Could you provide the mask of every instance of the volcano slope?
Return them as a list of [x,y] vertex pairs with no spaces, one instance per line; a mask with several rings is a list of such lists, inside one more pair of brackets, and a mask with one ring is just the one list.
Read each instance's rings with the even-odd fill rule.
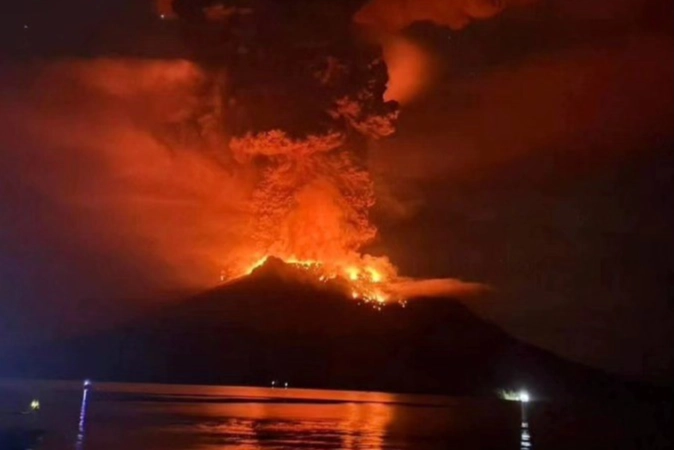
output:
[[177,383],[269,386],[273,380],[295,387],[301,387],[463,395],[490,395],[497,389],[525,388],[542,397],[594,396],[621,396],[643,390],[639,385],[622,381],[596,370],[563,359],[513,338],[493,324],[481,320],[460,303],[451,299],[429,298],[411,299],[405,306],[395,303],[379,308],[350,298],[336,285],[311,282],[302,270],[273,259],[250,275],[188,299],[123,327],[38,348],[25,349],[6,361],[10,376],[74,379],[89,377],[101,380]]

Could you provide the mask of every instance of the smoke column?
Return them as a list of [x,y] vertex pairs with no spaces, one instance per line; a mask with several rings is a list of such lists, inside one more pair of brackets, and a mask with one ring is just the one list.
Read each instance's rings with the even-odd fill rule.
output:
[[[10,135],[32,143],[31,150],[16,159],[27,183],[51,198],[73,217],[67,231],[83,245],[136,260],[148,273],[162,273],[161,279],[208,286],[224,267],[230,276],[238,273],[265,255],[370,267],[382,276],[396,277],[396,270],[386,258],[363,255],[361,249],[376,238],[376,229],[368,215],[377,198],[367,164],[369,143],[393,134],[400,105],[413,97],[418,87],[397,83],[396,78],[423,79],[426,58],[403,41],[383,49],[390,68],[384,66],[379,48],[355,45],[350,39],[337,39],[326,47],[306,48],[270,28],[250,26],[259,18],[248,12],[226,27],[227,37],[188,23],[188,31],[199,34],[193,41],[197,52],[210,45],[204,36],[217,36],[213,47],[195,57],[196,62],[108,59],[49,63],[37,67],[39,74],[8,92],[0,112]],[[355,23],[396,32],[406,23],[426,17],[417,13],[391,26],[388,10],[375,1],[356,14]],[[483,9],[470,2],[461,9],[467,17],[481,18],[504,8]],[[427,283],[431,291],[440,292],[441,282]],[[268,34],[250,38],[252,28]],[[405,60],[416,61],[414,67],[406,66]],[[445,284],[448,290],[457,290],[457,285]]]

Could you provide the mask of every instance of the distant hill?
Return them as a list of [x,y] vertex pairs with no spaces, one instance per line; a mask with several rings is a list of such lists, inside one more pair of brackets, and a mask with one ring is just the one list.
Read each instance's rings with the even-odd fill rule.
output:
[[616,395],[637,389],[596,370],[568,361],[515,339],[496,326],[477,317],[460,303],[449,299],[425,298],[409,300],[405,308],[398,304],[387,305],[380,310],[347,297],[337,285],[314,284],[298,269],[272,260],[251,275],[188,299],[126,326],[44,347],[24,351],[7,360],[8,375],[47,378],[92,378],[101,380],[269,386],[273,380],[294,387],[307,387],[421,393],[488,395],[501,388],[514,389],[525,388],[543,397]]

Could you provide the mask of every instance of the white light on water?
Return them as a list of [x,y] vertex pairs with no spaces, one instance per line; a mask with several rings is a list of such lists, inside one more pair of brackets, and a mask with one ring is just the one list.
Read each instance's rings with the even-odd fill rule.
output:
[[83,450],[84,448],[85,429],[86,425],[86,419],[88,399],[88,394],[90,390],[92,385],[91,380],[85,379],[83,382],[83,390],[80,411],[78,426],[78,432],[75,446],[76,450]]

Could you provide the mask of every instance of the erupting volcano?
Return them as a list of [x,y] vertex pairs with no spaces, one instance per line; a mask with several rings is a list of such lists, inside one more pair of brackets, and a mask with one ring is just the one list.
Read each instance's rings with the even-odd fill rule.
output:
[[[292,5],[262,2],[254,8],[239,8],[227,2],[179,0],[158,3],[158,14],[164,19],[175,19],[192,53],[189,57],[199,73],[198,87],[192,94],[191,102],[167,124],[168,132],[161,136],[167,147],[183,149],[208,158],[208,165],[240,186],[236,220],[224,219],[237,225],[236,238],[222,248],[216,264],[221,268],[220,281],[226,283],[247,275],[273,257],[303,271],[316,282],[339,281],[347,286],[350,297],[378,305],[391,300],[401,300],[418,293],[411,285],[412,280],[400,277],[387,256],[364,254],[364,250],[375,241],[378,231],[370,216],[377,201],[374,179],[369,169],[370,147],[394,133],[401,106],[398,101],[408,100],[423,84],[426,59],[417,54],[415,48],[380,34],[354,30],[354,5],[326,11],[327,3],[303,4],[301,17],[315,17],[325,28],[295,26],[300,18]],[[433,292],[456,293],[457,281],[433,280]],[[214,194],[228,196],[227,191]],[[215,8],[223,14],[212,14]]]
[[[240,16],[238,21],[227,21],[226,27],[231,38],[223,50],[233,61],[226,61],[227,82],[211,81],[218,89],[208,91],[217,99],[203,104],[215,105],[204,114],[214,126],[207,131],[226,144],[231,164],[249,177],[252,186],[246,211],[246,233],[241,243],[224,258],[221,281],[229,281],[248,274],[272,256],[305,271],[320,282],[339,279],[349,284],[351,297],[370,302],[382,303],[391,298],[398,298],[390,283],[397,280],[397,270],[386,257],[361,254],[360,250],[375,238],[377,231],[368,214],[376,202],[374,184],[367,167],[368,147],[374,141],[393,134],[398,113],[398,103],[384,100],[387,83],[387,71],[379,47],[338,37],[315,46],[304,40],[294,40],[292,30],[282,30],[264,37],[262,32],[252,41],[245,32],[269,19],[264,11]],[[191,30],[200,44],[207,38],[209,27],[222,27],[222,20],[210,23],[206,22]],[[228,53],[234,43],[235,48],[255,46],[255,51]],[[209,48],[222,46],[224,42],[216,38]]]
[[360,254],[359,249],[375,237],[376,230],[368,218],[369,210],[375,203],[373,184],[369,174],[359,162],[356,154],[349,146],[346,135],[334,131],[321,136],[311,136],[302,140],[292,140],[279,130],[253,136],[249,135],[231,140],[230,147],[237,158],[246,162],[257,156],[262,167],[257,184],[252,195],[251,207],[250,242],[245,242],[244,247],[253,246],[254,250],[249,257],[245,257],[228,273],[224,272],[222,280],[248,274],[267,261],[268,257],[276,257],[297,268],[304,270],[321,282],[337,279],[342,279],[350,284],[353,298],[383,303],[393,295],[387,283],[396,278],[396,270],[387,258]]
[[[376,307],[390,300],[397,300],[403,304],[405,304],[403,299],[394,291],[391,281],[395,279],[395,269],[384,256],[377,258],[366,255],[361,257],[361,262],[366,265],[360,266],[355,263],[340,264],[332,261],[327,263],[319,261],[301,260],[290,258],[278,261],[297,271],[302,271],[311,282],[333,283],[348,290],[348,294],[354,299],[372,304]],[[265,256],[251,266],[244,275],[249,275],[278,258]],[[382,269],[378,268],[378,264],[392,272],[394,276],[384,275]],[[372,260],[371,264],[367,264],[367,260]]]
[[[158,11],[136,35],[113,24],[127,51],[89,52],[88,42],[74,57],[23,61],[2,68],[7,81],[0,86],[7,183],[5,259],[9,315],[0,328],[14,354],[3,355],[2,376],[267,387],[282,380],[290,387],[482,396],[526,386],[533,399],[600,392],[615,400],[633,386],[518,340],[472,311],[495,317],[524,336],[529,328],[549,345],[562,338],[571,355],[584,356],[577,349],[617,327],[585,335],[578,330],[599,328],[595,320],[607,311],[610,322],[628,312],[629,288],[653,293],[647,281],[663,282],[660,269],[651,276],[628,274],[635,261],[654,260],[636,244],[651,248],[665,225],[632,200],[658,197],[651,180],[638,180],[641,170],[619,140],[666,138],[640,126],[666,115],[645,110],[657,96],[642,88],[642,62],[629,51],[637,24],[630,20],[630,41],[609,26],[596,31],[590,18],[566,29],[549,6],[459,35],[459,29],[530,0],[158,0]],[[457,270],[504,286],[504,296],[469,306],[457,299],[485,291],[486,286],[447,278],[409,278]],[[26,22],[21,32],[30,43],[47,22]],[[398,426],[418,428],[406,415],[386,432],[398,440]],[[620,165],[604,167],[601,161],[621,146]],[[604,293],[607,309],[580,307]],[[550,24],[553,35],[535,42],[532,38]],[[591,33],[601,46],[587,48],[583,33]],[[633,199],[622,186],[625,180],[641,192]],[[619,237],[634,231],[645,234],[637,240]],[[575,42],[568,50],[558,32]],[[609,207],[602,216],[590,214],[597,207]],[[539,13],[547,20],[539,25],[532,20]],[[614,352],[596,355],[609,362]],[[657,344],[657,335],[639,343]],[[561,52],[549,60],[546,51]]]

